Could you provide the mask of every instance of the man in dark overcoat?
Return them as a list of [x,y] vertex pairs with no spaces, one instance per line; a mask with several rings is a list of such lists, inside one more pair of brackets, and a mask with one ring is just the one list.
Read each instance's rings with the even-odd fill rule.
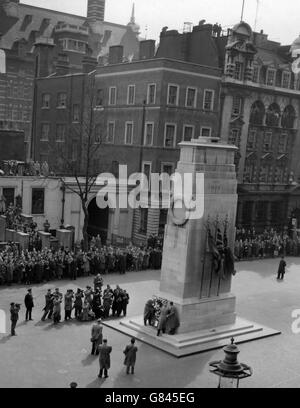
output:
[[130,374],[130,368],[131,370],[131,374],[134,374],[134,369],[136,361],[136,354],[138,350],[138,349],[135,345],[135,340],[133,337],[131,340],[131,344],[126,346],[125,350],[123,352],[125,355],[124,365],[126,366],[126,374]]
[[110,354],[112,350],[112,347],[107,345],[107,339],[103,339],[103,344],[98,347],[99,353],[99,361],[100,369],[98,377],[102,378],[103,373],[105,378],[109,377],[108,376],[108,371],[110,368]]

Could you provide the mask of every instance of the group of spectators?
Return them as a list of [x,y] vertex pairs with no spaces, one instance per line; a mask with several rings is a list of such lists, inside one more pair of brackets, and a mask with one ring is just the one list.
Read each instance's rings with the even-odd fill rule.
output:
[[93,247],[86,253],[81,249],[74,251],[65,248],[61,248],[57,250],[44,249],[38,250],[34,248],[31,250],[19,251],[19,248],[14,244],[11,245],[7,244],[4,249],[0,250],[0,285],[22,284],[30,285],[55,280],[67,279],[74,280],[78,277],[83,277],[91,275],[104,274],[116,272],[123,274],[130,270],[138,271],[149,269],[161,269],[162,251],[158,248],[140,248],[132,246],[122,249],[110,246],[103,246],[101,249]]
[[1,163],[0,170],[0,176],[38,176],[47,177],[50,175],[52,175],[49,170],[49,164],[45,161],[41,163],[37,161],[32,160],[27,162],[22,162],[14,160],[9,160]]
[[260,234],[256,233],[255,229],[248,230],[244,228],[239,228],[237,231],[234,249],[234,253],[236,260],[244,260],[256,258],[270,258],[282,256],[300,256],[300,239],[297,237],[291,238],[286,231],[279,232],[274,229],[265,229],[263,233]]
[[[64,320],[67,321],[73,318],[73,317],[80,321],[88,321],[96,319],[103,319],[116,316],[120,318],[121,314],[126,317],[127,310],[127,306],[129,302],[129,295],[126,290],[122,289],[118,284],[114,290],[108,285],[102,292],[103,281],[102,277],[99,273],[94,279],[94,288],[88,286],[84,289],[78,288],[76,292],[69,288],[63,296],[57,287],[53,293],[49,288],[45,296],[45,302],[44,313],[41,319],[43,322],[47,319],[53,319],[54,324],[60,323],[62,316],[62,303],[64,300]],[[29,316],[31,317],[33,302],[26,305],[26,297],[25,304]],[[74,309],[74,315],[71,314]],[[31,294],[31,289],[28,290]]]

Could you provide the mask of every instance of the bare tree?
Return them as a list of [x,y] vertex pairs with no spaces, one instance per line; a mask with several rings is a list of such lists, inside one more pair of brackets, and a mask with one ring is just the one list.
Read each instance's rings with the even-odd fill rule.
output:
[[[68,127],[68,137],[72,140],[77,141],[77,154],[73,155],[74,144],[66,144],[58,149],[57,146],[50,145],[50,149],[55,154],[54,159],[58,158],[63,166],[58,169],[61,174],[61,181],[65,189],[70,191],[79,196],[84,217],[84,222],[82,232],[85,250],[88,250],[88,237],[89,215],[88,206],[90,193],[94,186],[99,172],[100,166],[94,166],[96,160],[100,161],[99,154],[99,149],[105,138],[105,123],[103,114],[102,97],[95,88],[95,72],[87,75],[85,79],[84,90],[82,98],[83,101],[78,119],[75,125],[70,119]],[[75,182],[71,185],[66,179],[66,176],[73,178]]]

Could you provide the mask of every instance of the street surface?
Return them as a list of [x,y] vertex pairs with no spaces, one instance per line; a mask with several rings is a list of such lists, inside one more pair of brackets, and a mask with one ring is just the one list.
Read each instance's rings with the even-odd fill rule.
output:
[[[80,279],[71,282],[67,281],[53,282],[32,287],[35,300],[32,322],[24,322],[25,311],[23,301],[28,287],[14,286],[0,288],[0,309],[7,311],[7,325],[8,333],[0,336],[0,387],[13,387],[66,388],[74,380],[80,388],[135,388],[146,387],[157,388],[196,387],[213,388],[217,386],[217,377],[209,373],[208,363],[213,360],[221,360],[225,354],[219,350],[181,359],[177,359],[147,345],[138,342],[138,352],[135,376],[126,375],[123,363],[123,351],[130,338],[104,326],[103,332],[113,349],[111,357],[112,361],[109,378],[101,380],[97,378],[99,367],[97,357],[91,356],[90,330],[92,323],[81,323],[74,320],[54,326],[51,321],[40,322],[44,305],[44,295],[47,289],[59,287],[64,294],[67,289],[83,288],[92,282],[93,277]],[[237,263],[238,274],[233,281],[233,292],[237,297],[237,311],[239,316],[282,331],[282,335],[239,345],[240,351],[239,360],[252,366],[254,373],[252,377],[241,382],[240,387],[289,387],[296,388],[300,387],[300,336],[292,333],[292,312],[300,307],[300,258],[288,258],[287,263],[287,273],[284,281],[279,283],[276,279],[279,259]],[[160,274],[156,271],[144,271],[142,272],[130,272],[125,275],[112,274],[104,277],[104,284],[110,284],[114,289],[116,284],[127,290],[130,296],[128,316],[142,315],[145,301],[158,291]],[[10,338],[9,333],[9,306],[12,301],[22,303],[19,321],[16,330],[17,336]]]

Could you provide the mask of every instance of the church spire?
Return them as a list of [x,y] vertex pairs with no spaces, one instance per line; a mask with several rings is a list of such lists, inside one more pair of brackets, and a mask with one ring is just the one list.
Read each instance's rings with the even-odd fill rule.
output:
[[132,8],[132,12],[130,22],[131,24],[135,24],[135,3],[133,3]]
[[127,26],[131,27],[132,31],[138,35],[139,35],[140,31],[140,26],[136,23],[135,18],[135,3],[133,3],[132,7],[132,11],[130,21],[127,25]]

